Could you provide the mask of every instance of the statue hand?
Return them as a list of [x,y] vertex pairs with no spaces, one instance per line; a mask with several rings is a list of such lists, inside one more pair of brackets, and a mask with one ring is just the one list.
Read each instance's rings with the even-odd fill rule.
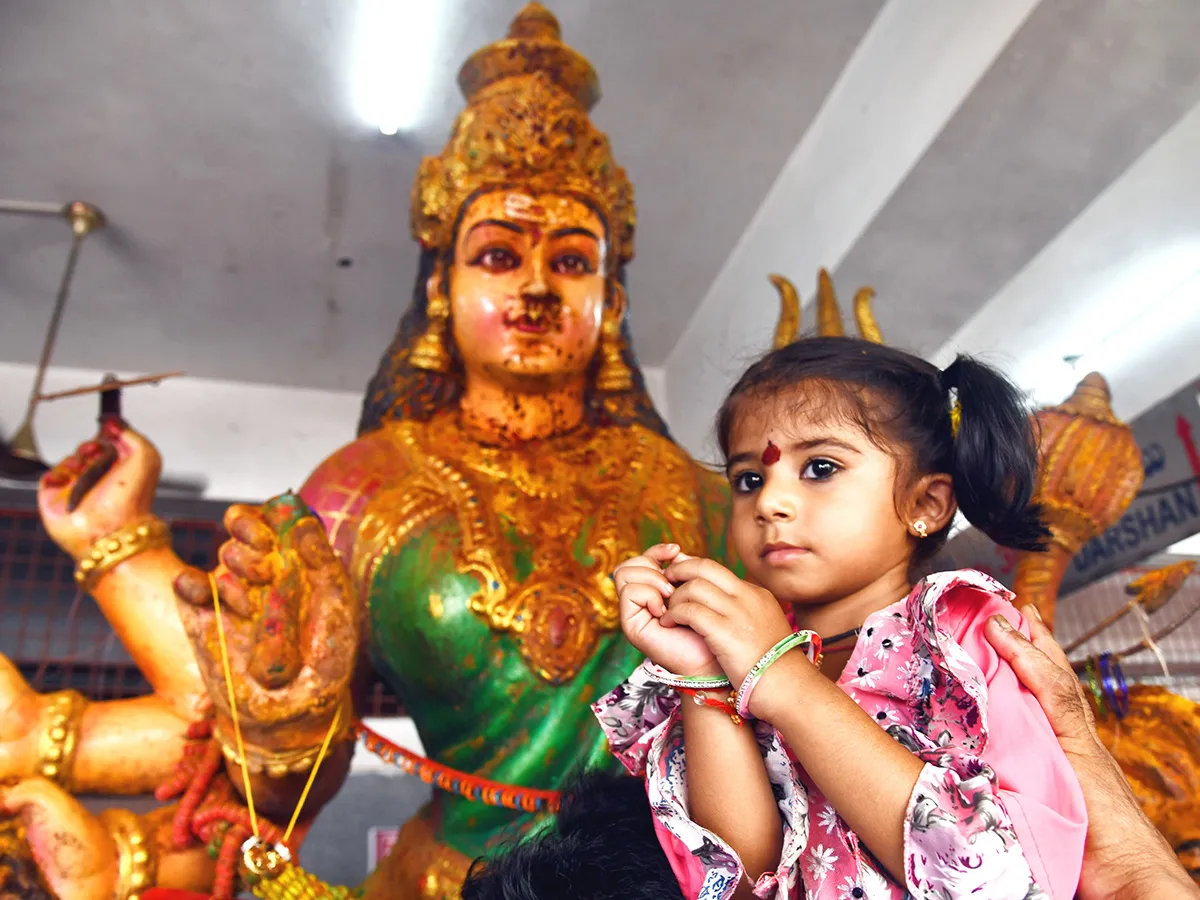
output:
[[[342,698],[357,659],[360,614],[343,564],[333,551],[322,523],[298,496],[286,493],[259,507],[233,505],[226,512],[225,525],[232,537],[219,548],[220,563],[212,574],[222,604],[221,620],[238,713],[246,743],[279,751],[319,744]],[[188,568],[176,581],[175,588],[186,630],[193,643],[224,736],[231,740],[229,698],[209,574]]]
[[95,541],[148,514],[161,472],[161,457],[155,447],[141,435],[118,420],[108,420],[101,428],[97,437],[81,445],[73,454],[41,477],[38,490],[38,504],[42,521],[53,540],[77,561]]
[[34,863],[58,900],[110,900],[114,895],[119,874],[118,855],[114,840],[97,817],[89,812],[76,800],[52,782],[39,776],[0,783],[0,816],[17,818],[23,823]]
[[28,684],[13,664],[0,653],[0,779],[27,775],[33,771],[36,761],[39,712],[39,696]]

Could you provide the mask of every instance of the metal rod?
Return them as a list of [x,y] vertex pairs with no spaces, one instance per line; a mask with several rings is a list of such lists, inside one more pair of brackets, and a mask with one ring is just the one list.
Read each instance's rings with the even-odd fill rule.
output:
[[1093,627],[1077,638],[1064,648],[1064,653],[1069,654],[1090,640],[1117,623],[1129,613],[1137,605],[1141,602],[1140,597],[1135,597],[1119,610]]
[[30,425],[39,400],[47,368],[51,357],[67,299],[71,282],[85,234],[73,233],[71,246],[43,346],[33,388],[31,393],[23,426]]
[[[1111,655],[1120,661],[1149,649],[1168,636],[1190,620],[1200,609],[1200,603],[1196,603],[1189,610],[1174,621],[1155,632],[1151,637],[1144,639]],[[1071,663],[1073,668],[1078,673],[1086,671],[1087,659]]]
[[43,394],[38,397],[39,402],[53,401],[59,399],[145,384],[156,384],[166,379],[185,375],[185,371],[171,371],[132,379],[107,381],[102,383],[48,394]]
[[33,201],[7,200],[0,200],[0,213],[62,216],[66,215],[67,205]]

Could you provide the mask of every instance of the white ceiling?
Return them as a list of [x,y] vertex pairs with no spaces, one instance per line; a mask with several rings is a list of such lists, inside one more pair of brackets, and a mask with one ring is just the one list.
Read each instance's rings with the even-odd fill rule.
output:
[[[1072,375],[1062,356],[1100,363],[1113,383],[1118,412],[1130,418],[1200,374],[1200,143],[1200,4],[1193,0],[761,0],[737,5],[721,0],[549,0],[569,42],[594,61],[605,94],[594,115],[636,184],[639,213],[638,255],[629,272],[635,340],[643,363],[659,368],[672,428],[690,450],[705,454],[712,412],[735,372],[768,342],[776,307],[766,273],[782,270],[810,296],[817,266],[831,267],[844,295],[863,282],[877,287],[879,316],[888,340],[944,360],[959,347],[999,359],[1043,400],[1058,399]],[[102,207],[116,226],[86,246],[54,362],[63,368],[144,371],[183,368],[195,377],[345,393],[349,406],[367,381],[411,292],[416,252],[408,236],[408,192],[418,157],[440,147],[461,104],[453,76],[470,51],[503,34],[519,0],[443,0],[429,21],[426,116],[415,132],[387,138],[359,119],[352,101],[358,0],[260,0],[254,3],[161,4],[147,0],[8,0],[0,5],[0,196],[36,200],[87,199]],[[0,363],[34,363],[67,242],[61,222],[0,217]],[[351,435],[352,423],[309,435],[316,460]]]

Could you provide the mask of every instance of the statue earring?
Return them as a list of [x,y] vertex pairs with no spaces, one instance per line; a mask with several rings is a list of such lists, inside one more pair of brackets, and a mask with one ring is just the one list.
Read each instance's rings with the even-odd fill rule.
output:
[[619,283],[614,281],[613,286],[613,302],[605,312],[602,321],[600,347],[601,364],[596,376],[596,388],[603,393],[623,393],[631,390],[633,386],[632,373],[624,358],[625,345],[621,332],[621,320],[625,307],[625,297],[623,288]]
[[914,531],[920,539],[925,539],[928,535],[928,531],[926,523],[922,520],[917,520],[913,523],[912,527]]
[[427,327],[414,344],[409,357],[409,363],[414,369],[444,374],[451,370],[451,360],[448,348],[448,326],[450,314],[449,304],[442,287],[443,281],[439,270],[430,279],[428,284],[426,305]]

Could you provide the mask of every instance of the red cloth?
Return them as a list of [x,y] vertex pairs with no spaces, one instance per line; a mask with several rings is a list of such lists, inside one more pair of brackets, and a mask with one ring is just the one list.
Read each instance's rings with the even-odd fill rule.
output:
[[211,900],[211,895],[181,890],[161,888],[151,888],[142,893],[143,900]]

